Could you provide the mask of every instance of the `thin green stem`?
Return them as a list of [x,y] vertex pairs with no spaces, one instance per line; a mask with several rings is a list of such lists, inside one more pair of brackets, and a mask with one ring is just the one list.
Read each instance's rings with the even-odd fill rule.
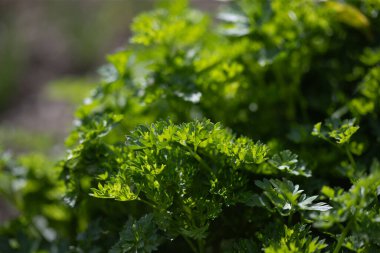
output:
[[183,236],[184,239],[190,247],[194,253],[198,253],[198,252],[195,246],[191,241],[190,239],[185,236]]
[[341,150],[341,147],[339,145],[332,141],[330,139],[323,136],[321,138],[329,143],[334,146]]
[[201,165],[204,168],[208,171],[209,171],[211,175],[215,178],[215,175],[211,168],[200,156],[189,147],[187,146],[185,146],[187,149],[192,155]]
[[205,252],[204,247],[204,241],[202,239],[198,239],[200,240],[197,240],[199,251],[199,253],[204,253]]
[[339,252],[348,233],[351,228],[352,225],[355,219],[355,215],[353,215],[350,219],[348,223],[344,229],[341,235],[333,252],[334,253],[339,253]]
[[155,204],[151,203],[150,202],[140,198],[137,199],[137,200],[142,202],[150,206],[155,209],[157,209],[157,206]]
[[356,163],[349,149],[348,145],[345,145],[345,150],[349,160],[351,164],[354,168],[356,171]]

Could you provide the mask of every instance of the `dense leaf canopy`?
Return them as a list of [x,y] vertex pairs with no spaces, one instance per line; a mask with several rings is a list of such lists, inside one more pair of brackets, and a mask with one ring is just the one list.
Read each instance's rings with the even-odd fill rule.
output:
[[0,228],[0,248],[1,252],[207,252],[380,252],[380,56],[380,2],[376,0],[317,1],[311,0],[243,0],[227,2],[215,17],[190,8],[185,0],[161,1],[156,10],[138,16],[132,26],[133,35],[127,47],[107,57],[109,63],[101,68],[102,82],[76,113],[76,125],[67,140],[68,155],[54,166],[39,156],[22,157],[12,160],[5,152],[0,158],[0,192],[11,200],[21,215]]

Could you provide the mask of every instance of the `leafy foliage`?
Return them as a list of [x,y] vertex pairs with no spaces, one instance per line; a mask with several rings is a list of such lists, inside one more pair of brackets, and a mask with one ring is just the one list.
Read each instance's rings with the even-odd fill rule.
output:
[[178,125],[174,125],[169,122],[160,122],[153,124],[149,127],[141,126],[134,131],[127,138],[127,151],[131,152],[117,174],[106,179],[104,185],[99,183],[98,188],[93,190],[93,197],[112,198],[123,201],[140,200],[152,206],[156,222],[162,230],[167,231],[173,236],[181,235],[195,239],[204,239],[211,220],[219,216],[223,207],[232,203],[236,193],[247,187],[247,172],[253,172],[258,165],[266,160],[267,147],[259,142],[255,144],[250,140],[243,137],[237,138],[217,124],[212,124],[209,120]]
[[281,181],[272,179],[270,180],[265,179],[262,181],[256,181],[255,184],[264,191],[263,196],[259,197],[259,201],[267,208],[270,210],[272,209],[268,203],[270,202],[279,213],[284,216],[290,215],[298,210],[305,210],[326,211],[332,208],[326,204],[322,202],[314,203],[313,202],[318,196],[307,197],[305,194],[300,194],[304,191],[299,189],[299,185],[295,185],[290,181],[285,179]]
[[269,163],[273,166],[280,170],[283,170],[291,174],[304,176],[309,177],[311,176],[311,172],[307,170],[305,165],[298,161],[298,155],[291,153],[291,151],[287,150],[283,151],[278,154],[276,154],[270,159]]
[[326,121],[325,126],[326,129],[322,128],[322,124],[320,122],[315,125],[313,130],[312,135],[317,136],[323,139],[328,139],[329,137],[336,141],[336,143],[341,144],[343,144],[349,141],[351,137],[359,128],[359,127],[354,125],[355,121],[355,119],[341,121],[340,123],[339,119],[331,119]]
[[[78,252],[298,252],[376,252],[380,251],[379,232],[379,152],[380,146],[379,95],[380,79],[379,62],[380,7],[377,1],[318,1],[300,0],[290,1],[239,0],[223,5],[215,23],[210,15],[189,8],[184,0],[160,1],[159,8],[136,18],[132,27],[133,35],[127,48],[108,56],[109,64],[99,69],[104,80],[77,111],[74,129],[67,140],[68,156],[57,163],[55,170],[39,170],[38,160],[24,164],[26,174],[18,175],[18,162],[3,158],[5,182],[13,184],[21,177],[26,182],[34,182],[37,174],[47,183],[42,189],[37,182],[33,191],[39,201],[37,206],[28,199],[23,187],[17,189],[21,204],[16,206],[22,214],[13,224],[0,230],[2,252],[24,251],[33,244],[33,251]],[[46,203],[68,214],[58,222],[41,210]],[[30,224],[35,224],[36,229],[24,229]]]
[[113,253],[136,252],[151,252],[157,250],[160,243],[159,233],[157,235],[157,229],[152,221],[153,217],[152,215],[147,215],[136,221],[130,219],[125,226],[120,234],[120,241],[109,251]]
[[343,233],[350,231],[351,233],[350,237],[346,240],[341,242],[347,247],[352,250],[361,252],[379,246],[379,239],[378,235],[379,231],[378,210],[378,194],[377,190],[380,186],[379,182],[380,176],[379,171],[376,171],[368,176],[360,179],[352,186],[348,192],[344,192],[341,188],[335,190],[325,186],[321,190],[330,200],[333,205],[333,208],[327,212],[312,216],[315,221],[314,225],[325,229],[330,228],[337,224],[346,223]]
[[287,252],[285,253],[298,252],[308,252],[313,253],[322,252],[323,249],[327,247],[323,240],[319,240],[318,237],[314,238],[310,237],[310,232],[306,226],[302,225],[298,225],[293,228],[289,228],[285,225],[283,230],[278,235],[273,238],[270,238],[268,244],[263,250],[266,253]]

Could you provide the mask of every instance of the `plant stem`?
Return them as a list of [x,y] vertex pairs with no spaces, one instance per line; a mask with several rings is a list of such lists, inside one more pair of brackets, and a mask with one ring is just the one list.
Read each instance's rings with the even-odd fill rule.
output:
[[323,136],[321,138],[329,143],[333,146],[341,150],[341,147],[339,145],[332,141],[330,139]]
[[183,237],[194,253],[198,253],[198,252],[195,246],[191,241],[190,239],[185,236],[183,236]]
[[204,241],[200,239],[201,240],[196,241],[198,242],[199,253],[203,253],[204,251]]
[[348,145],[345,145],[345,147],[346,153],[351,164],[354,168],[356,171],[356,163],[348,147]]
[[201,165],[204,168],[208,171],[209,171],[211,175],[215,178],[215,174],[214,173],[207,163],[195,152],[189,147],[187,146],[185,146],[187,149],[192,155]]
[[150,202],[140,198],[138,198],[138,200],[150,206],[155,209],[157,209],[157,206],[152,203],[150,203]]
[[333,252],[334,253],[339,253],[339,251],[341,248],[344,241],[355,219],[355,215],[351,217],[348,223],[344,229],[341,235]]

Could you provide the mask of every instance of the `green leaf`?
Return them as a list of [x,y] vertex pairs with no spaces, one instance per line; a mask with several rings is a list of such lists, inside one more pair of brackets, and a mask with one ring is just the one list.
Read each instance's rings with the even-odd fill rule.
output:
[[256,198],[251,203],[259,206],[263,205],[270,210],[272,205],[282,216],[287,216],[297,211],[307,210],[310,211],[318,211],[323,212],[327,211],[332,208],[327,204],[322,202],[314,203],[313,202],[318,196],[307,197],[306,194],[302,194],[303,190],[299,190],[299,185],[295,185],[290,181],[285,179],[281,180],[275,179],[269,179],[271,180],[264,179],[263,181],[257,180],[255,182],[256,185],[264,191],[261,196],[261,198],[267,198],[271,204],[271,206],[268,206],[267,202],[261,200]]
[[307,253],[316,253],[320,252],[328,246],[323,240],[321,240],[317,237],[313,237],[309,228],[304,225],[298,225],[292,228],[290,228],[285,225],[283,229],[279,234],[279,235],[273,238],[267,238],[263,248],[264,253],[277,253],[281,252],[286,253],[296,253],[300,252]]
[[120,238],[118,243],[113,246],[109,253],[121,253],[136,252],[149,253],[157,250],[159,245],[161,244],[162,238],[159,236],[157,227],[154,222],[153,215],[149,214],[144,216],[137,220],[130,218],[120,233]]
[[332,118],[327,120],[326,120],[324,124],[320,123],[315,124],[312,133],[313,136],[316,136],[326,140],[332,138],[336,143],[340,145],[349,142],[352,135],[358,131],[359,126],[355,125],[356,119],[347,119],[342,121],[336,118]]
[[306,177],[310,177],[311,175],[311,171],[307,170],[305,165],[298,161],[298,155],[294,154],[290,151],[288,150],[284,150],[279,153],[274,155],[269,161],[270,164],[276,168],[281,171],[284,171],[290,174],[297,175],[305,176]]

